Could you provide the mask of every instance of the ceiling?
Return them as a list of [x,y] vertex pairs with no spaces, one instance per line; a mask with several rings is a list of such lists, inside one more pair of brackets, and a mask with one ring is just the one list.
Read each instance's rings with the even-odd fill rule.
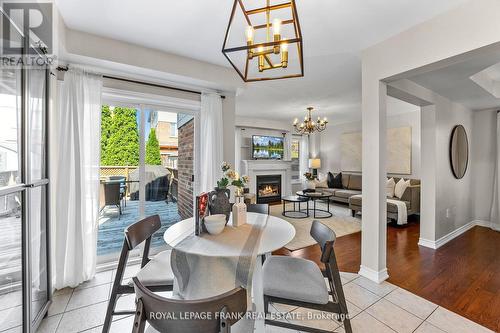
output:
[[[309,0],[296,0],[304,41],[305,77],[294,79],[245,84],[237,97],[237,115],[250,116],[288,121],[303,114],[307,105],[315,106],[319,115],[329,117],[330,121],[344,122],[360,119],[361,83],[361,70],[360,51],[464,2],[465,0]],[[135,0],[56,0],[60,12],[69,28],[128,42],[224,66],[230,66],[220,51],[233,0],[185,0],[181,1],[165,0],[143,0],[139,2]]]
[[499,96],[494,87],[500,85],[500,50],[486,52],[480,56],[430,72],[411,77],[409,79],[420,85],[433,91],[440,95],[463,105],[472,110],[480,110],[491,109],[500,107],[500,99],[495,96]]

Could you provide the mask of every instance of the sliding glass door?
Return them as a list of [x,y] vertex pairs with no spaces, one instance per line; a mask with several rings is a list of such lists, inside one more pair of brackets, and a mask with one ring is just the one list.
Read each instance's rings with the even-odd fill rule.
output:
[[[22,68],[3,66],[0,70],[0,225],[2,229],[0,236],[0,331],[34,332],[46,312],[50,302],[50,277],[49,272],[47,211],[48,184],[46,127],[47,123],[48,70],[44,67],[26,67]],[[33,55],[37,55],[37,50],[31,49]],[[14,28],[11,33],[17,33]],[[29,48],[25,42],[25,49]]]
[[[125,228],[146,216],[159,215],[162,223],[162,229],[153,236],[152,254],[162,249],[165,245],[161,235],[167,228],[181,220],[192,216],[194,152],[194,116],[160,107],[141,104],[115,103],[102,106],[101,119],[101,130],[100,209],[98,241],[98,262],[102,264],[115,262],[120,254]],[[132,258],[139,256],[141,252],[139,249],[131,254]]]

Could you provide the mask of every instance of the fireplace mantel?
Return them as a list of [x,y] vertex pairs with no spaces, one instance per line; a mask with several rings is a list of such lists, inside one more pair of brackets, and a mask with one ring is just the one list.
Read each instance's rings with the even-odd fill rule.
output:
[[275,160],[243,160],[243,164],[244,168],[242,174],[248,175],[250,180],[249,187],[251,193],[256,193],[256,176],[265,175],[281,175],[282,191],[282,195],[285,196],[291,195],[292,188],[291,187],[291,161]]

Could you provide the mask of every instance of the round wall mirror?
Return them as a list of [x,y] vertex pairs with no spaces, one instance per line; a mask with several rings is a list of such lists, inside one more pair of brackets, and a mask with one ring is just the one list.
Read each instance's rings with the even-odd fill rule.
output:
[[451,137],[450,146],[450,160],[452,171],[455,177],[455,178],[459,179],[463,178],[467,170],[469,154],[468,140],[467,135],[465,128],[461,125],[458,125],[453,128]]

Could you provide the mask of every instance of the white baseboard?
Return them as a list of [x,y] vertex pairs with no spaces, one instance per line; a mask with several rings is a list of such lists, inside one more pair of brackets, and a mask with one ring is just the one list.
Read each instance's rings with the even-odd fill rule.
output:
[[473,222],[475,222],[477,226],[487,227],[488,228],[492,228],[492,223],[490,221],[480,220],[476,220]]
[[377,283],[381,283],[389,278],[388,272],[387,268],[384,269],[380,271],[376,271],[369,268],[365,266],[361,265],[358,274],[371,280]]
[[457,229],[442,237],[435,241],[422,238],[419,238],[418,245],[426,247],[433,249],[437,249],[439,248],[453,239],[459,236],[474,227],[479,226],[491,228],[498,231],[498,229],[492,227],[492,223],[488,221],[478,220],[474,220]]

